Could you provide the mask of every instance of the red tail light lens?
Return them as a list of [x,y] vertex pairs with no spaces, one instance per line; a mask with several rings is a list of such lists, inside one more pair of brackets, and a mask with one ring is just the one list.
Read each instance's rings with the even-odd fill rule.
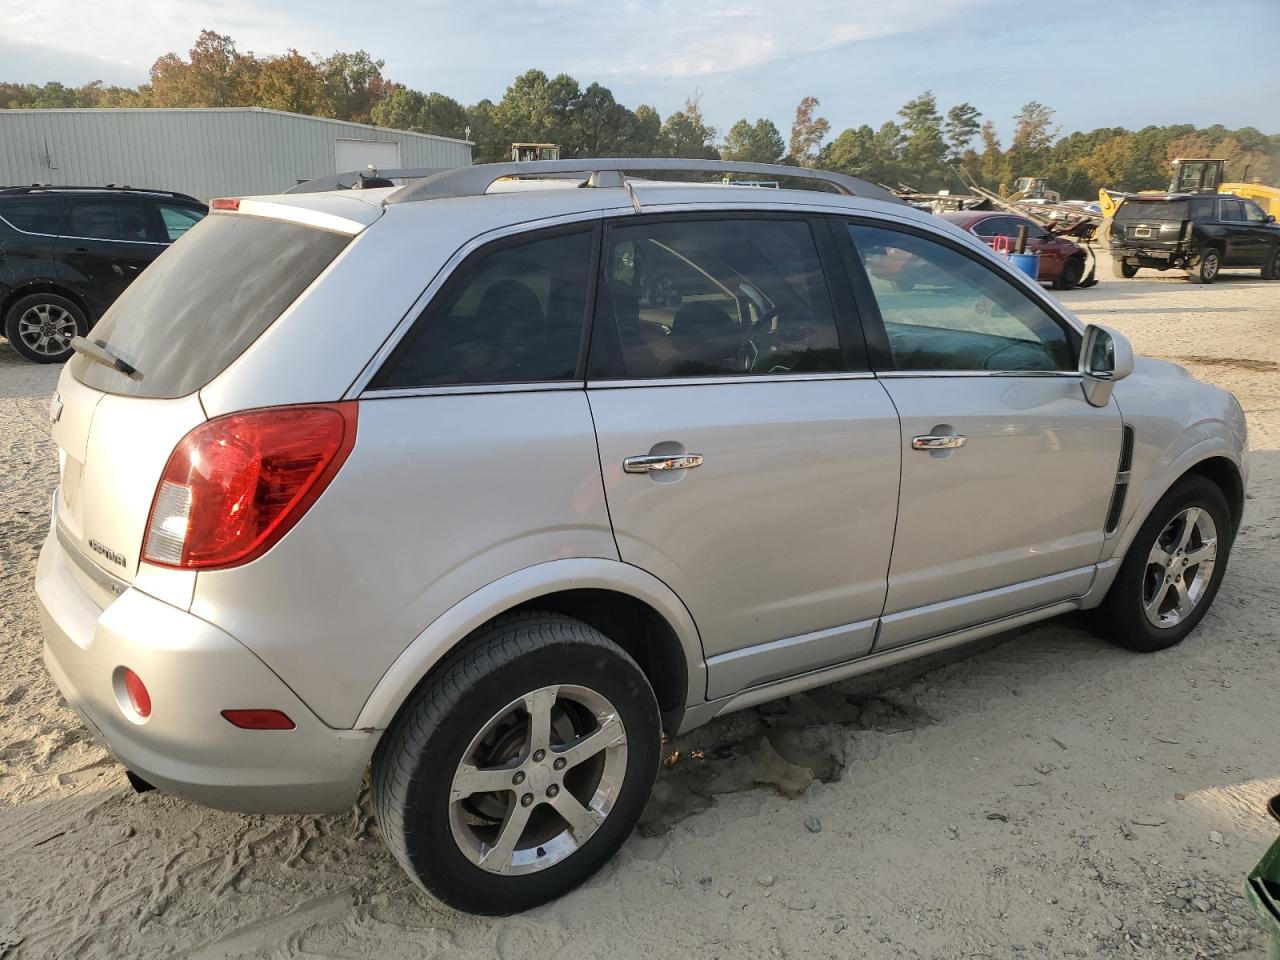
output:
[[244,729],[253,730],[290,730],[295,729],[295,724],[283,711],[272,709],[227,709],[221,711],[221,715],[234,726]]
[[262,555],[281,539],[323,492],[355,445],[358,404],[348,403],[271,408],[229,415],[208,421],[188,433],[171,454],[153,498],[142,558],[157,565],[187,569],[225,568],[246,563]]
[[240,198],[216,198],[211,201],[211,209],[215,210],[238,211],[240,204]]

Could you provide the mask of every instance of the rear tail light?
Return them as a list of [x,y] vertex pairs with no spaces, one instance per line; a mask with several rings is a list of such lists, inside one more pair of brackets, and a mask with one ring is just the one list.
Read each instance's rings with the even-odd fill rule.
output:
[[223,416],[200,425],[187,434],[171,454],[154,496],[144,541],[143,560],[154,564],[181,569],[225,568],[246,563],[264,554],[288,532],[322,493],[346,459],[355,443],[358,405],[353,401],[334,404],[270,408]]

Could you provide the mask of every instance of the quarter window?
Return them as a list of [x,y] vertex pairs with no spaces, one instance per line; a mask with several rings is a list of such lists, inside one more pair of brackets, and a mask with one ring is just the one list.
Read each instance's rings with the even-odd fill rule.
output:
[[149,241],[144,204],[120,202],[97,202],[71,201],[69,226],[63,231],[65,235],[76,238],[136,241]]
[[1027,295],[986,266],[948,246],[910,233],[851,223],[849,229],[881,313],[894,366],[901,371],[1049,371],[1073,369],[1073,345],[1065,328]]
[[802,220],[691,220],[614,225],[608,233],[589,368],[591,378],[608,379],[802,374],[843,370],[840,346],[824,275],[808,222]]
[[593,232],[581,231],[509,243],[468,259],[417,320],[407,336],[371,384],[372,388],[407,388],[427,386],[541,382],[569,380],[575,378],[585,319]]

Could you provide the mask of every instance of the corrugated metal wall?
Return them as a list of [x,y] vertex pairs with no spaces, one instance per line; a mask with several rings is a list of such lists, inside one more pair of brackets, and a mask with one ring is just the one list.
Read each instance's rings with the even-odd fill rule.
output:
[[43,183],[58,185],[124,184],[180,191],[205,200],[216,196],[278,193],[302,180],[335,173],[337,139],[399,141],[402,167],[457,167],[471,164],[471,145],[462,141],[365,125],[254,108],[196,109],[156,109],[0,110],[0,185]]

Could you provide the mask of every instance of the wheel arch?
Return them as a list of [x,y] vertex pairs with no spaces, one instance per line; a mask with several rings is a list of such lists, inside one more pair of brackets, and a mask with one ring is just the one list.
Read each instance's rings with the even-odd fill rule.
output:
[[1123,559],[1137,533],[1156,504],[1183,478],[1190,475],[1204,476],[1224,491],[1232,512],[1233,533],[1239,526],[1245,504],[1245,475],[1241,464],[1233,454],[1209,440],[1204,440],[1185,451],[1162,472],[1158,481],[1149,485],[1141,501],[1129,516],[1111,556]]
[[705,700],[705,663],[696,627],[688,610],[669,587],[641,569],[614,560],[579,558],[550,561],[521,570],[491,583],[455,604],[424,629],[406,648],[383,675],[361,709],[354,727],[361,729],[386,729],[415,691],[431,678],[491,619],[509,611],[544,609],[579,618],[602,632],[636,659],[655,689],[666,730],[679,728],[686,707]]
[[0,302],[0,322],[7,320],[8,314],[13,305],[22,299],[35,293],[48,293],[63,297],[75,304],[84,314],[87,321],[91,327],[95,320],[94,313],[85,299],[68,287],[51,281],[30,281],[14,287]]

